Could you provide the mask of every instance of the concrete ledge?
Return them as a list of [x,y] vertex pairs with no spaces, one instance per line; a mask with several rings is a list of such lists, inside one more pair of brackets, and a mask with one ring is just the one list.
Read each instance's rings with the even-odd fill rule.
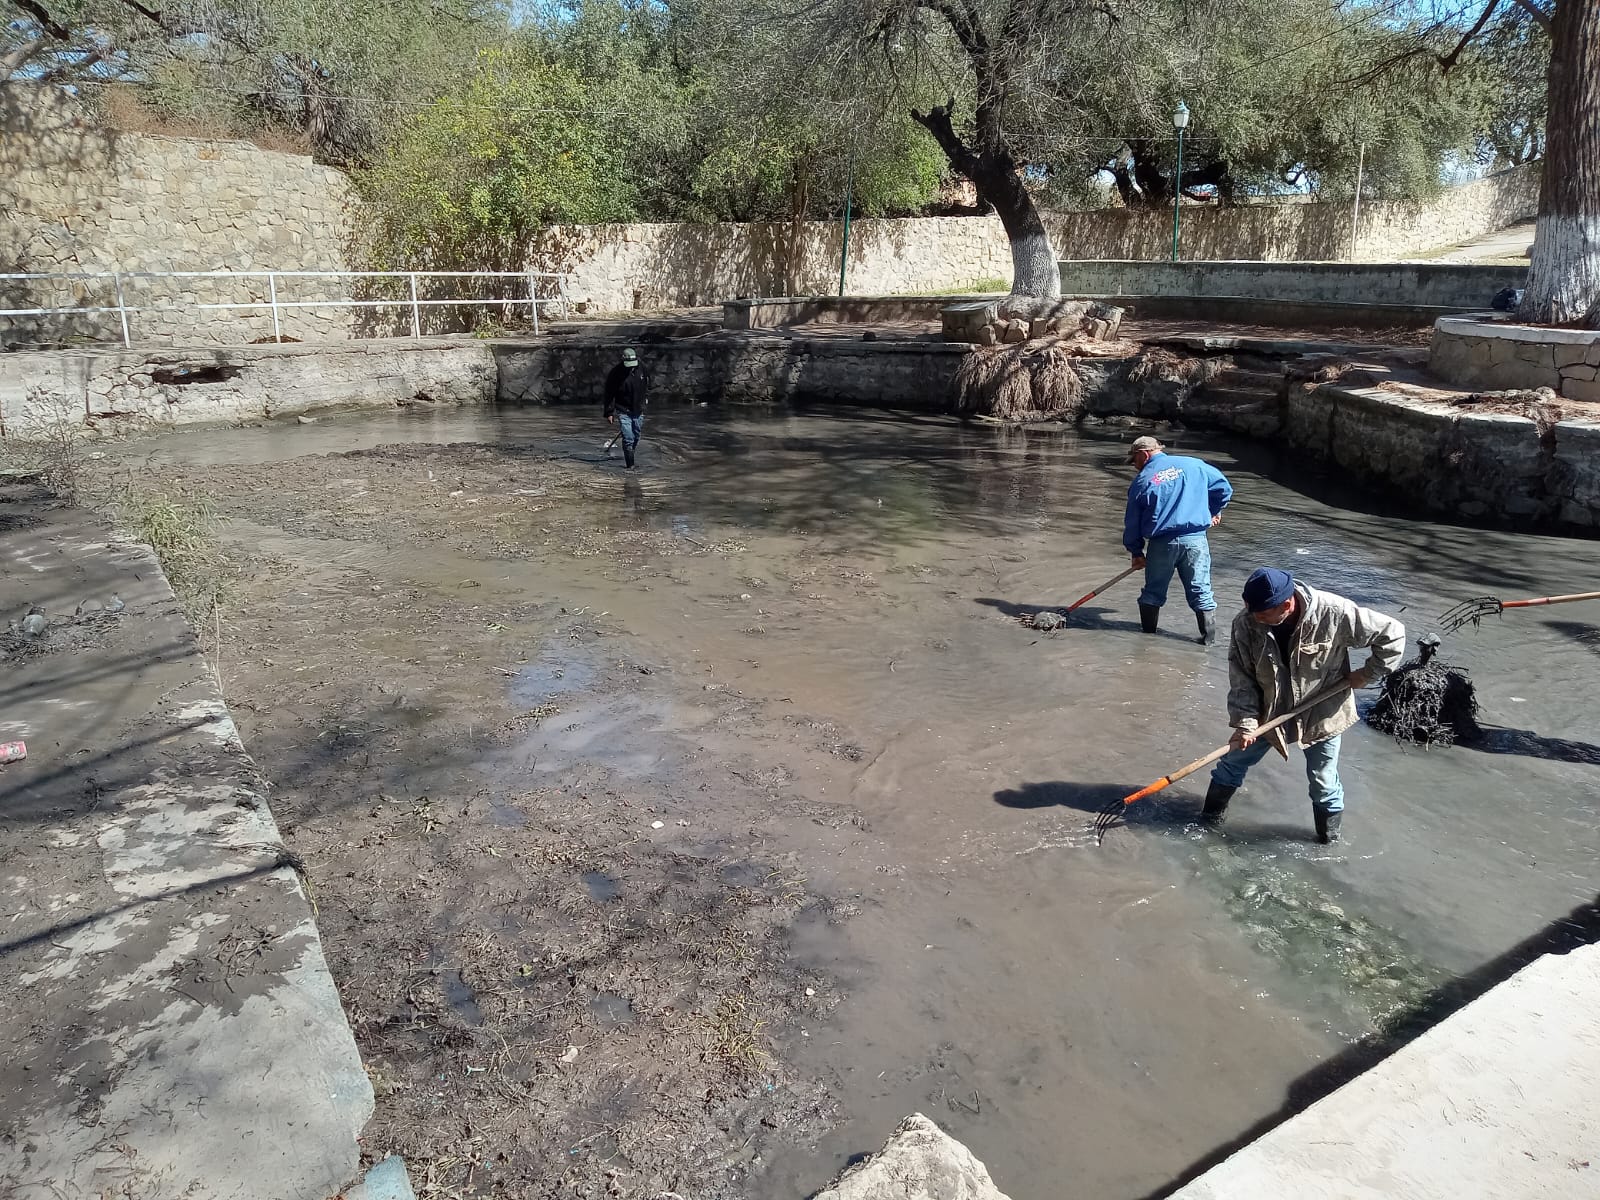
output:
[[1460,312],[1461,307],[1390,303],[1318,301],[1289,301],[1247,296],[1221,295],[1211,296],[1113,295],[1098,298],[1129,310],[1131,317],[1149,319],[1200,320],[1301,328],[1346,327],[1379,329],[1401,327],[1426,328],[1441,317]]
[[1487,315],[1442,319],[1435,324],[1430,351],[1430,369],[1441,378],[1466,388],[1489,390],[1550,388],[1559,395],[1578,400],[1600,402],[1600,331],[1519,325]]
[[1177,1192],[1171,1200],[1394,1200],[1465,1200],[1471,1196],[1502,1200],[1590,1200],[1600,1192],[1600,1026],[1592,1017],[1600,998],[1600,946],[1589,946],[1538,960],[1350,1083],[1279,1126]]
[[818,323],[860,324],[877,323],[937,323],[944,308],[956,302],[994,300],[994,295],[949,294],[928,296],[819,296],[754,298],[725,301],[723,327],[729,330],[746,330]]
[[[49,627],[41,638],[5,642],[6,702],[0,737],[27,740],[28,759],[1,768],[0,888],[11,912],[0,947],[0,1017],[13,1042],[0,1070],[0,1192],[24,1200],[56,1200],[63,1196],[206,1197],[210,1200],[326,1200],[359,1177],[359,1136],[372,1111],[373,1095],[325,961],[309,903],[265,803],[265,785],[245,751],[159,565],[148,548],[109,541],[100,523],[75,510],[37,509],[7,538],[0,603],[9,613],[33,598],[46,604]],[[75,601],[116,597],[126,606],[122,613],[75,619]]]
[[1153,262],[1106,260],[1065,260],[1060,265],[1063,294],[1103,296],[1230,297],[1292,302],[1455,307],[1455,311],[1484,308],[1503,287],[1523,287],[1528,270],[1523,266],[1488,266],[1416,262],[1369,263],[1232,261]]

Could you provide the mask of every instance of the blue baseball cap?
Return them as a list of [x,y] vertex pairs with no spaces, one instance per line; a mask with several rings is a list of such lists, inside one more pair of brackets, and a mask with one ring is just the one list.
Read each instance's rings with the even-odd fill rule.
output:
[[1289,572],[1274,568],[1264,568],[1256,569],[1249,577],[1243,587],[1243,599],[1250,612],[1259,613],[1280,606],[1294,595],[1295,581]]

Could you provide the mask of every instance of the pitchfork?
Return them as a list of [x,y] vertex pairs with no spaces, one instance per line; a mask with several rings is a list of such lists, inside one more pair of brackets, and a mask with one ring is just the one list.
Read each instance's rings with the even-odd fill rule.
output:
[[[1149,785],[1122,798],[1110,802],[1100,809],[1094,824],[1098,844],[1102,843],[1106,834],[1125,813],[1127,806],[1161,791],[1178,781],[1225,756],[1231,748],[1231,743],[1219,748]],[[1256,732],[1258,738],[1279,727],[1310,709],[1351,689],[1348,684],[1342,683],[1310,698],[1283,714],[1257,727]]]
[[1439,618],[1445,633],[1453,633],[1469,623],[1476,627],[1483,618],[1500,615],[1503,610],[1600,599],[1600,591],[1521,600],[1502,601],[1494,597],[1482,597],[1466,601],[1453,607]]

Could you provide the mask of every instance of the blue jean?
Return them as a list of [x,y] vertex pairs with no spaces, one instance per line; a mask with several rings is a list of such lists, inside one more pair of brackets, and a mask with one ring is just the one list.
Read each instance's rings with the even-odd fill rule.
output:
[[619,434],[623,447],[625,464],[629,469],[635,466],[635,452],[643,427],[644,419],[642,414],[636,417],[624,412],[618,412],[616,416],[618,424]]
[[[1324,813],[1341,813],[1344,806],[1344,795],[1337,768],[1341,741],[1340,735],[1304,748],[1307,775],[1313,808]],[[1210,777],[1214,783],[1233,788],[1242,786],[1249,768],[1257,764],[1272,748],[1270,738],[1262,737],[1243,750],[1231,750],[1217,763]]]
[[1137,602],[1141,605],[1160,608],[1165,602],[1170,583],[1175,570],[1182,582],[1189,607],[1197,613],[1215,610],[1216,606],[1210,583],[1211,558],[1206,533],[1201,532],[1165,539],[1150,539],[1146,547],[1145,583]]
[[616,413],[620,437],[625,450],[630,452],[636,447],[642,433],[644,418],[642,414],[638,418],[625,413]]

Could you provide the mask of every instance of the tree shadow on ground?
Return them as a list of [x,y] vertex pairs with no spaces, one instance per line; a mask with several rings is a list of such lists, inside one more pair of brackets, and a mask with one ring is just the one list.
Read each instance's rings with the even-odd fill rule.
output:
[[1203,1156],[1173,1180],[1146,1195],[1142,1200],[1163,1200],[1259,1138],[1376,1065],[1545,954],[1561,954],[1600,942],[1600,896],[1594,897],[1475,970],[1428,993],[1416,1005],[1392,1018],[1386,1031],[1359,1042],[1301,1076],[1290,1085],[1281,1108],[1234,1139]]

